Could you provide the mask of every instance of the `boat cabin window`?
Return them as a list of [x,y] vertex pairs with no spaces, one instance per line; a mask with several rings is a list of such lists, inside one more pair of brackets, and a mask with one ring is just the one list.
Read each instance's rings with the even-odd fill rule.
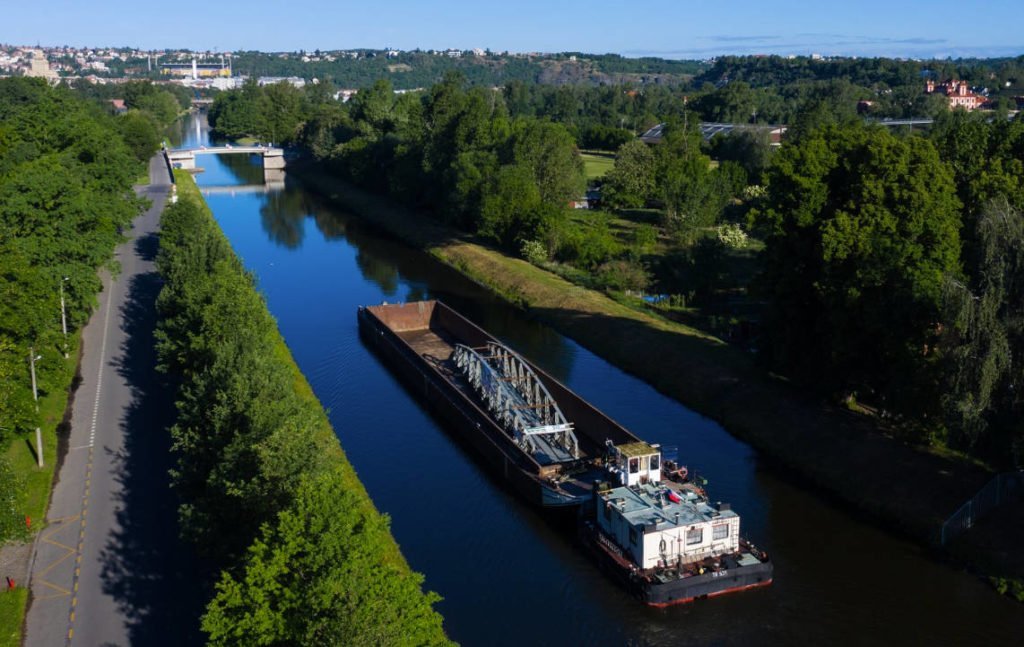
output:
[[606,520],[610,520],[611,518],[611,510],[612,506],[611,503],[607,503],[604,507],[604,515]]
[[650,457],[650,471],[659,470],[660,460],[660,455],[654,455]]
[[629,532],[630,540],[631,544],[636,545],[637,543],[637,533],[635,528],[631,527],[630,526]]
[[686,545],[692,545],[701,544],[703,540],[703,528],[694,528],[687,531],[686,536]]
[[713,526],[713,539],[716,540],[724,539],[728,538],[729,534],[729,528],[728,524],[722,524]]
[[629,459],[629,473],[634,474],[639,472],[639,459],[634,457]]

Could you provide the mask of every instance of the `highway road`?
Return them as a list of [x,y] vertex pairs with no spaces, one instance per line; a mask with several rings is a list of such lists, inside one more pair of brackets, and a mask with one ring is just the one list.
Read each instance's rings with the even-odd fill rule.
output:
[[204,598],[202,568],[178,538],[175,499],[169,488],[170,444],[166,429],[174,414],[172,396],[156,372],[153,333],[156,320],[154,304],[161,284],[154,266],[159,218],[171,187],[164,160],[159,154],[150,161],[150,185],[136,190],[152,200],[152,207],[137,218],[127,240],[115,253],[121,269],[114,277],[105,272],[98,306],[83,332],[80,383],[73,399],[70,433],[47,516],[47,525],[37,538],[31,566],[31,600],[26,622],[26,646],[201,644],[196,627]]

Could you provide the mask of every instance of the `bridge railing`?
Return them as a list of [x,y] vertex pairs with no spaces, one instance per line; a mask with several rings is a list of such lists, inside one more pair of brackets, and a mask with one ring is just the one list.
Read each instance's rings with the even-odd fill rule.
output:
[[1010,501],[1024,498],[1024,470],[1019,471],[1003,473],[996,476],[956,511],[945,520],[940,529],[939,541],[940,545],[944,546],[971,528],[982,517],[1001,505]]

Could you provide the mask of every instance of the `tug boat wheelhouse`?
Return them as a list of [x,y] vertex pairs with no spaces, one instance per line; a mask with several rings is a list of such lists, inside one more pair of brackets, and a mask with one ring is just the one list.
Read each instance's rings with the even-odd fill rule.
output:
[[710,504],[703,490],[672,460],[662,460],[661,448],[642,441],[549,375],[438,300],[359,308],[359,330],[368,344],[381,354],[429,408],[451,423],[448,429],[470,444],[496,475],[536,506],[578,510],[582,539],[599,561],[649,605],[664,606],[771,583],[773,568],[766,554],[740,539],[740,517],[725,504]]
[[601,563],[648,605],[665,606],[771,584],[773,568],[768,555],[740,537],[740,517],[727,503],[710,503],[703,489],[672,461],[662,461],[660,447],[641,442],[618,446],[608,445],[608,470],[613,482],[597,484],[591,514],[583,514],[581,528],[584,541]]

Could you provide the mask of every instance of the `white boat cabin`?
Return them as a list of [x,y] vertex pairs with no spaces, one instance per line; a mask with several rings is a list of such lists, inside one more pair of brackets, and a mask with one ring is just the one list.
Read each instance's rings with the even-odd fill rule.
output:
[[658,446],[642,442],[635,442],[616,446],[609,441],[607,446],[609,451],[609,470],[617,476],[620,485],[631,486],[639,485],[651,482],[656,483],[661,481],[661,457]]
[[677,486],[670,487],[660,481],[660,453],[656,447],[643,443],[633,443],[615,448],[608,469],[620,478],[620,485],[598,492],[596,518],[598,525],[640,569],[667,567],[696,562],[708,557],[715,557],[739,551],[740,517],[726,504],[712,505],[695,491]]

